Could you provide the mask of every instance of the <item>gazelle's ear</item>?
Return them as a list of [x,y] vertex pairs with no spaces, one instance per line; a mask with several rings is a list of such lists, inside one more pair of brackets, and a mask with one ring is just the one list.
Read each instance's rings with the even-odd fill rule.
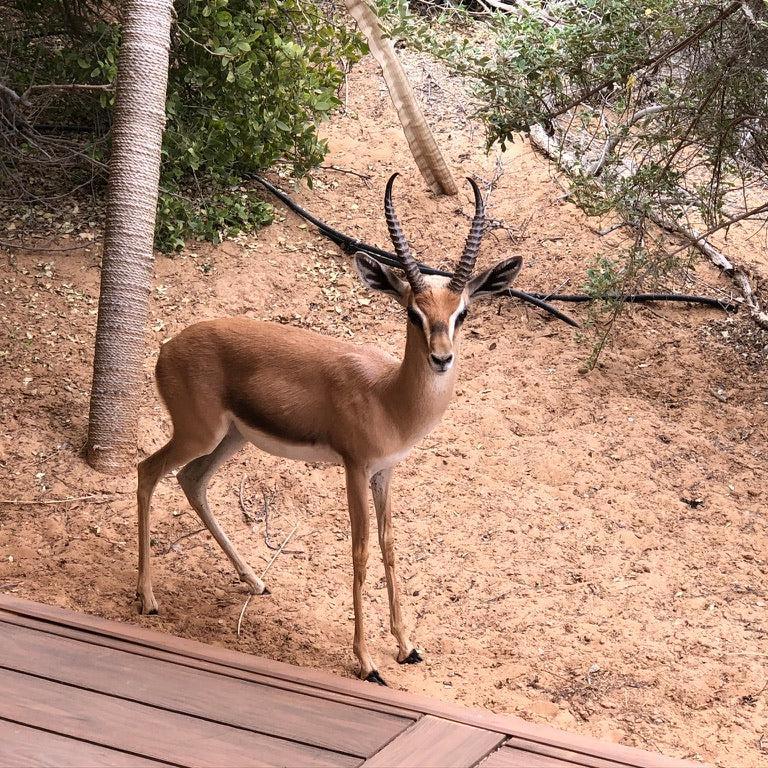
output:
[[518,274],[522,266],[522,257],[516,256],[497,263],[496,265],[472,278],[467,286],[470,302],[478,298],[501,293],[508,289]]
[[393,295],[401,304],[405,305],[410,288],[407,282],[399,277],[393,270],[377,261],[363,252],[356,252],[355,257],[355,265],[361,279],[370,289]]

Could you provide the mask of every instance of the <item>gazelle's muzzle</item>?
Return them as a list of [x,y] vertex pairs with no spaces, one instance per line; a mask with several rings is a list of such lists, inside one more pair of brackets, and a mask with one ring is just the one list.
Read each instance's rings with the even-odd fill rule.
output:
[[453,345],[449,335],[448,328],[442,324],[436,325],[430,334],[429,345],[429,361],[430,365],[435,372],[442,373],[447,371],[452,367],[454,359],[453,349]]

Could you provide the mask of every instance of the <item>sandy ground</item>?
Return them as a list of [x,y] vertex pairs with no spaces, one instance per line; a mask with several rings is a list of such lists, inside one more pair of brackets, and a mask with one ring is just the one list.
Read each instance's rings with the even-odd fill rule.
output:
[[[709,310],[685,307],[633,309],[595,372],[579,374],[590,345],[566,326],[507,299],[479,305],[466,324],[457,395],[439,427],[418,446],[394,476],[397,550],[406,613],[426,662],[416,667],[398,667],[388,625],[386,591],[377,551],[372,553],[367,591],[369,642],[390,685],[677,756],[700,757],[721,766],[756,766],[768,763],[765,440],[766,434],[765,340],[750,336],[749,325]],[[298,523],[296,536],[268,573],[271,596],[251,600],[239,639],[235,630],[245,595],[229,564],[207,534],[191,534],[200,527],[172,477],[159,486],[153,509],[155,589],[162,615],[140,617],[134,599],[136,559],[134,477],[110,478],[91,472],[78,455],[85,439],[98,281],[99,243],[72,236],[50,245],[68,250],[6,252],[2,274],[0,350],[3,426],[0,448],[0,590],[293,663],[353,676],[351,556],[341,469],[286,461],[247,449],[222,470],[211,486],[212,508],[258,573],[270,558],[262,521],[245,521],[239,496],[260,515],[263,491],[270,497],[270,541],[280,541]],[[152,370],[160,343],[194,320],[236,313],[310,327],[400,353],[404,337],[404,313],[388,299],[366,293],[338,250],[290,214],[265,230],[216,247],[190,245],[182,255],[157,260],[140,422],[140,453],[144,457],[164,443],[170,425],[153,389]],[[621,231],[604,238],[563,196],[548,164],[520,142],[503,155],[485,155],[482,132],[446,104],[455,85],[411,61],[410,68],[435,118],[437,135],[457,176],[502,174],[490,199],[491,215],[507,225],[486,237],[479,261],[484,265],[513,252],[526,258],[520,288],[550,290],[566,281],[578,288],[588,262],[620,243]],[[403,173],[397,192],[401,217],[417,254],[436,264],[450,263],[461,250],[471,208],[467,187],[457,199],[433,199],[417,176],[389,102],[370,62],[365,62],[351,75],[347,109],[326,128],[332,148],[327,164],[369,175],[369,179],[325,168],[312,191],[296,190],[297,198],[329,222],[365,240],[387,244],[381,202],[384,181],[394,169]],[[765,267],[764,239],[744,240],[734,228],[728,251],[749,265]],[[703,263],[693,271],[700,289],[729,284]],[[109,498],[45,505],[8,502],[108,494]]]

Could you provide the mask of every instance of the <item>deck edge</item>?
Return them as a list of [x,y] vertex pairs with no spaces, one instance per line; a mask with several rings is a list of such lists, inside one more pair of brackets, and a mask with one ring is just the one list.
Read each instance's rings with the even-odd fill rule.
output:
[[547,725],[531,723],[515,715],[502,715],[433,699],[414,693],[377,688],[372,691],[370,683],[338,677],[326,672],[304,668],[172,635],[161,631],[78,612],[0,593],[0,610],[74,628],[97,635],[105,635],[200,660],[257,673],[267,677],[298,682],[309,688],[319,688],[369,701],[376,701],[413,712],[415,717],[426,714],[507,735],[552,745],[593,756],[625,763],[632,768],[706,768],[705,764],[649,752],[630,746],[602,742],[590,737],[563,731]]

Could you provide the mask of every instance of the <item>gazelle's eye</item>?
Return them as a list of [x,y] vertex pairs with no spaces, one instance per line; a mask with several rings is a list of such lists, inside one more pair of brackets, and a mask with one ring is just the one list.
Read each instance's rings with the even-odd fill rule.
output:
[[456,328],[460,327],[466,318],[468,314],[467,308],[465,308],[456,316],[455,325]]
[[411,323],[415,326],[419,328],[423,328],[422,319],[420,315],[416,310],[409,306],[407,309],[408,318]]

